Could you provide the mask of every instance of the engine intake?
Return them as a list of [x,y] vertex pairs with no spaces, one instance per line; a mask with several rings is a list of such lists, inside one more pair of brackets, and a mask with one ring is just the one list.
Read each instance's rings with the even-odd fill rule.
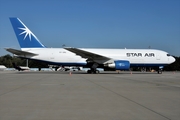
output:
[[116,60],[118,61],[114,61],[114,63],[108,64],[109,69],[110,68],[114,68],[116,70],[129,70],[130,66],[130,62],[125,60]]

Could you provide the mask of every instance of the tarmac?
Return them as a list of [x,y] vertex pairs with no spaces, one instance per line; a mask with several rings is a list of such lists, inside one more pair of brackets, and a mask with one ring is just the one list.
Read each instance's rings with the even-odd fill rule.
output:
[[103,72],[99,74],[87,74],[84,72],[36,72],[26,71],[22,72],[12,71],[0,71],[0,120],[180,120],[180,72],[164,72],[163,74],[159,74],[146,72],[120,72],[119,74],[115,72]]

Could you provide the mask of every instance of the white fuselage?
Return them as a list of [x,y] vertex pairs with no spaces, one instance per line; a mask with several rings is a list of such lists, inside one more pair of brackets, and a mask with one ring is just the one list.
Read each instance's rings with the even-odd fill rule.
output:
[[[125,60],[129,61],[131,66],[147,66],[145,65],[154,66],[158,66],[170,64],[174,62],[175,61],[174,57],[171,56],[166,52],[160,50],[150,49],[89,49],[81,48],[81,50],[83,50],[100,55],[110,58],[111,58],[114,60]],[[23,48],[22,50],[37,54],[39,55],[35,56],[26,56],[26,58],[34,59],[47,62],[54,64],[71,66],[72,65],[83,66],[87,64],[86,60],[88,60],[86,58],[82,58],[82,57],[65,49],[61,48]]]

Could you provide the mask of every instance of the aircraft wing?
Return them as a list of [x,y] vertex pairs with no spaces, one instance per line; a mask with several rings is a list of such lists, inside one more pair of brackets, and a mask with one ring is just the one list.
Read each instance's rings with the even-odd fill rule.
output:
[[6,50],[7,51],[12,53],[16,55],[28,55],[35,56],[39,54],[35,54],[30,52],[18,50],[10,48],[5,48]]
[[83,58],[87,59],[89,61],[96,61],[97,63],[97,61],[101,63],[103,63],[109,60],[111,60],[111,58],[104,56],[94,53],[80,49],[76,48],[63,48],[65,49],[76,54],[77,55],[81,56]]

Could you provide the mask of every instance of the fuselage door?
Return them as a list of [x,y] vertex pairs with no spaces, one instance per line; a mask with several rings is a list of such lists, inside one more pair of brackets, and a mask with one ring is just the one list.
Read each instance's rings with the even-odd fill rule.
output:
[[156,59],[159,60],[161,59],[161,57],[159,53],[156,53]]

